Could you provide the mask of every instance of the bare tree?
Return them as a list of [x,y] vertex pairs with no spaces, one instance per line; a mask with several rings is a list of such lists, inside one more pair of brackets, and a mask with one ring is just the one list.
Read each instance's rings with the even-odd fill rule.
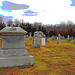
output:
[[72,26],[74,25],[72,21],[69,20],[67,23],[67,25]]
[[7,22],[7,26],[13,26],[13,22],[12,19],[9,19]]
[[61,21],[60,24],[60,26],[65,26],[67,23],[65,21]]
[[0,23],[3,23],[3,17],[4,16],[0,15]]
[[15,19],[14,22],[15,26],[20,26],[20,21],[17,19]]

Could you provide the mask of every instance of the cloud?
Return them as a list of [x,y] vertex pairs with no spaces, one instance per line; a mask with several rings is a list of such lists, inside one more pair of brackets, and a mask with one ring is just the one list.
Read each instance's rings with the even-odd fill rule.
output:
[[71,6],[75,6],[75,0],[71,0],[72,2]]
[[23,4],[18,4],[7,1],[3,1],[2,4],[2,5],[1,9],[4,10],[15,10],[24,9],[28,9],[29,7],[29,5]]
[[23,16],[37,16],[38,14],[38,12],[30,11],[32,10],[28,10],[24,12]]

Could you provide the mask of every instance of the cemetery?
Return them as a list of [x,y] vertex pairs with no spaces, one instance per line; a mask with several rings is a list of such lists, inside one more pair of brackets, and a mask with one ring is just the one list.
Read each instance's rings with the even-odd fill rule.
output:
[[[34,26],[32,25],[34,24],[24,23],[22,19],[22,21],[16,20],[13,24],[13,21],[11,19],[7,21],[7,26],[3,26],[5,25],[0,17],[0,75],[75,75],[75,30],[73,29],[75,26],[75,25],[71,27],[71,25],[68,25],[66,29],[66,26],[63,27],[63,25],[55,26],[46,26],[46,27],[42,25],[38,25],[36,22]],[[70,29],[67,29],[68,28]]]
[[[43,33],[42,36],[39,37],[39,35],[35,34],[34,37],[30,36],[29,37],[33,39],[29,40],[31,39],[25,37],[26,33],[27,32],[22,30],[22,28],[19,32],[19,30],[17,30],[21,28],[14,28],[10,27],[11,28],[7,27],[9,28],[4,28],[4,29],[0,31],[2,36],[0,38],[1,38],[0,43],[0,75],[47,75],[51,74],[52,75],[74,75],[75,73],[74,74],[75,68],[75,58],[74,60],[75,52],[75,38],[74,40],[72,36],[71,38],[73,39],[67,42],[67,38],[63,39],[61,39],[61,35],[59,33],[58,38],[59,39],[53,40],[52,41],[50,37],[47,37],[47,40],[48,42],[45,41],[45,37],[46,37]],[[25,65],[29,65],[29,66],[25,66]],[[41,39],[38,38],[42,37],[41,38]],[[33,66],[30,66],[31,64]],[[17,67],[19,66],[20,66],[22,67]],[[14,67],[15,65],[16,67]]]

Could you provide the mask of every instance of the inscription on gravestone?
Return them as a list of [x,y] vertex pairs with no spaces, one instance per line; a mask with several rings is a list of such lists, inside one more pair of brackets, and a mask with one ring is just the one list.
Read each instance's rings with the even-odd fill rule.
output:
[[33,40],[34,44],[39,44],[39,40],[40,42],[39,37],[34,37],[34,42]]
[[16,36],[14,35],[12,36],[2,36],[2,48],[25,48],[24,44],[23,46],[24,42],[24,36],[19,36],[21,35]]

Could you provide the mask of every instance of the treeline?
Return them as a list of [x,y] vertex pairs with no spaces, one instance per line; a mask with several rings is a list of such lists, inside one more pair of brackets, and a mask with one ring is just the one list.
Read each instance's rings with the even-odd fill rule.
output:
[[32,31],[32,36],[33,36],[35,31],[42,31],[47,37],[51,37],[53,35],[58,36],[59,32],[62,36],[68,37],[66,36],[69,35],[75,37],[75,24],[73,25],[69,25],[63,26],[65,25],[61,26],[62,25],[56,26],[57,25],[52,26],[48,26],[44,25],[46,26],[40,25],[36,26],[38,25],[34,25],[29,23],[25,23],[23,24],[22,22],[21,27],[22,28],[28,32],[28,36],[30,31],[31,33]]
[[[34,32],[37,31],[42,31],[47,37],[51,37],[53,35],[58,36],[59,32],[62,36],[68,37],[66,36],[69,35],[75,37],[75,24],[73,25],[64,25],[60,26],[62,25],[56,26],[57,25],[52,26],[51,24],[50,26],[46,25],[48,26],[44,25],[46,26],[40,25],[36,25],[34,24],[33,26],[33,24],[21,22],[19,26],[28,32],[28,34],[27,32],[28,36],[30,31],[32,34],[32,36],[34,36]],[[0,23],[0,30],[4,28],[6,25],[4,23]],[[19,25],[16,24],[15,26],[13,23],[13,26],[17,27]],[[11,26],[9,23],[7,26]]]
[[42,24],[37,22],[37,23],[32,24],[28,22],[24,22],[23,20],[18,21],[20,20],[16,19],[13,21],[10,19],[7,21],[7,24],[5,24],[3,20],[3,16],[0,16],[0,31],[2,29],[7,25],[7,26],[11,26],[18,27],[18,26],[22,28],[28,32],[28,34],[27,32],[28,36],[30,31],[32,34],[32,36],[34,36],[34,32],[37,31],[42,31],[47,37],[51,37],[53,35],[58,36],[59,32],[62,36],[68,37],[66,36],[69,35],[75,37],[75,24],[72,23],[74,22],[69,21],[66,23],[62,21],[59,25],[42,25]]

